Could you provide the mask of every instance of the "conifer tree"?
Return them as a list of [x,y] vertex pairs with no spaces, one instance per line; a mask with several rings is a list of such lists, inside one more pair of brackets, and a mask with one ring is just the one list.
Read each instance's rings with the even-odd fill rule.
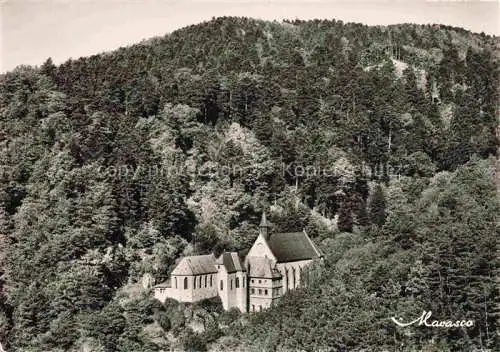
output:
[[386,202],[383,190],[380,184],[377,184],[371,199],[369,216],[371,223],[376,225],[381,226],[385,223],[386,216],[386,212],[385,210],[386,206]]
[[337,226],[340,232],[352,232],[353,226],[353,220],[352,213],[349,202],[343,202],[339,210]]

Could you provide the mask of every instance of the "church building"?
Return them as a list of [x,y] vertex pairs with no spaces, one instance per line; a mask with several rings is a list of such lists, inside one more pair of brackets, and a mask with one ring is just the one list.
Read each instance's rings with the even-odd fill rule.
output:
[[235,307],[244,312],[254,312],[269,308],[286,292],[307,285],[309,265],[316,261],[322,260],[323,256],[305,231],[288,233],[271,233],[267,221],[265,213],[263,213],[259,229],[259,234],[243,263],[236,252],[224,252],[217,259],[213,254],[184,257],[173,270],[167,283],[155,285],[155,297],[163,302],[168,298],[172,298],[180,302],[194,302],[218,296],[220,297],[225,311]]

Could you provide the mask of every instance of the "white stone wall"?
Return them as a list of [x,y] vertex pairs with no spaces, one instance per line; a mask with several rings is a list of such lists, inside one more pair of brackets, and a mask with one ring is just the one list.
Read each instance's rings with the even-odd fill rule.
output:
[[239,278],[239,286],[236,290],[236,307],[242,312],[246,312],[247,310],[247,287],[248,283],[247,281],[246,272],[237,272],[235,276]]
[[228,290],[228,274],[224,266],[222,265],[218,265],[217,286],[216,284],[218,294],[221,299],[224,310],[228,310],[228,303],[229,299]]
[[273,280],[269,279],[259,278],[249,278],[250,282],[249,291],[249,310],[250,312],[263,310],[269,308],[273,300]]
[[163,288],[155,287],[154,292],[154,297],[164,303],[166,299],[168,296],[168,291],[167,293],[168,288]]
[[154,296],[163,303],[164,303],[167,298],[171,298],[182,302],[191,302],[191,294],[189,293],[187,289],[186,292],[182,294],[177,290],[172,288],[161,288],[156,287],[155,290],[155,294]]
[[[161,302],[165,302],[166,298],[171,298],[181,302],[192,302],[192,296],[193,298],[192,289],[192,280],[190,276],[171,276],[171,287],[166,288],[162,287],[155,287],[155,298],[159,299]],[[187,289],[184,289],[184,280],[187,279]],[[177,281],[177,287],[176,284],[176,279]]]
[[[228,310],[234,307],[238,308],[242,312],[246,312],[246,299],[247,297],[246,293],[247,285],[246,272],[241,272],[227,273],[226,269],[222,266],[220,266],[218,276],[217,287],[218,293],[221,299],[224,309]],[[238,287],[236,287],[236,279],[238,279]],[[221,287],[221,280],[222,282],[222,290]]]
[[227,289],[227,303],[225,309],[230,309],[233,307],[237,307],[237,294],[236,285],[235,281],[237,276],[237,273],[229,273],[227,277],[227,284],[228,282]]
[[[156,298],[163,302],[168,298],[174,299],[180,302],[193,302],[214,297],[217,296],[217,289],[216,285],[217,279],[217,274],[213,274],[190,276],[171,276],[171,287],[169,288],[155,287],[155,298]],[[187,279],[187,288],[184,287],[185,279]],[[210,276],[212,276],[212,286],[210,286]],[[207,287],[205,287],[205,277],[207,281]],[[200,285],[200,279],[201,281],[201,288]],[[177,286],[176,283],[176,278],[177,280]]]

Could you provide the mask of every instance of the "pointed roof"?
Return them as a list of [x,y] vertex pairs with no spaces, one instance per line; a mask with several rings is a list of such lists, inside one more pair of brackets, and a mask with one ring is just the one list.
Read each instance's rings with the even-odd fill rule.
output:
[[263,211],[260,224],[259,227],[268,227],[268,225],[265,211]]
[[170,275],[179,276],[188,276],[209,274],[218,272],[217,265],[223,265],[229,274],[238,271],[245,271],[245,269],[241,262],[237,252],[223,252],[220,257],[216,259],[213,254],[207,255],[190,256],[182,258]]
[[208,274],[213,273],[217,273],[216,263],[215,258],[212,253],[211,255],[206,255],[190,256],[182,258],[182,259],[172,272],[171,275],[187,275],[185,276]]
[[319,258],[323,256],[306,233],[304,230],[303,232],[283,233],[273,233],[267,241],[270,248],[279,263],[313,259]]
[[225,252],[221,254],[221,255],[217,260],[217,264],[222,265],[224,265],[225,268],[228,273],[231,273],[239,271],[246,271],[241,263],[240,259],[237,253],[235,252]]
[[274,267],[272,262],[269,258],[257,256],[248,257],[249,272],[249,276],[255,278],[281,278],[280,272]]

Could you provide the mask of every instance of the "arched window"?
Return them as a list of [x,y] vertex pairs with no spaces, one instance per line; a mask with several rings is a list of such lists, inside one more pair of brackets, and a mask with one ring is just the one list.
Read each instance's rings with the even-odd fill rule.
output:
[[239,278],[236,278],[235,281],[235,287],[238,288],[239,288]]
[[177,281],[177,277],[174,278],[175,282],[175,288],[177,289],[178,288]]
[[184,289],[188,289],[188,279],[186,276],[184,279]]
[[213,275],[210,275],[210,287],[214,286],[213,285]]
[[196,289],[196,276],[194,276],[193,279],[193,289]]
[[207,277],[205,274],[204,287],[207,287]]
[[222,292],[223,288],[223,280],[221,280],[220,283],[220,289]]
[[284,286],[288,291],[288,271],[285,267],[285,273],[284,277],[285,281]]

